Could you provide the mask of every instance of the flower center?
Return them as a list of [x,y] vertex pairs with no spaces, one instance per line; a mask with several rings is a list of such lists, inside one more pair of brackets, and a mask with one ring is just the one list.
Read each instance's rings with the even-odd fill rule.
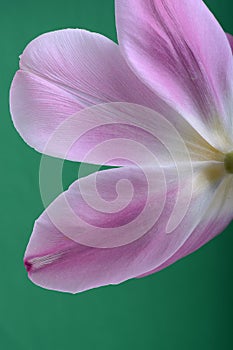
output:
[[227,154],[226,155],[224,161],[225,168],[227,172],[233,174],[233,151]]

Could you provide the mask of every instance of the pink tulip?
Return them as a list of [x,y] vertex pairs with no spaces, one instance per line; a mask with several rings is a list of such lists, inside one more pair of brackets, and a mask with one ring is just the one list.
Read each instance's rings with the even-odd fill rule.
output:
[[[20,57],[20,67],[15,76],[11,87],[10,106],[14,125],[24,140],[38,151],[44,154],[74,161],[118,166],[77,180],[51,204],[37,220],[25,254],[25,264],[31,281],[45,288],[74,293],[109,284],[117,284],[129,279],[144,276],[160,270],[198,249],[218,234],[229,224],[233,217],[233,82],[232,37],[224,32],[214,17],[201,0],[116,0],[116,18],[119,46],[102,35],[78,29],[59,30],[42,35],[31,42]],[[41,174],[42,199],[46,194],[42,183],[49,175],[42,157]]]

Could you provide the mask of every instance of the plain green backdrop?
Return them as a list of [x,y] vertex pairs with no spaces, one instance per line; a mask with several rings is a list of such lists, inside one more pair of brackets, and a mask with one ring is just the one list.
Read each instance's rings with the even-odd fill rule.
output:
[[[45,32],[61,28],[74,27],[84,28],[102,33],[116,41],[113,0],[42,0],[34,2],[30,0],[1,1],[0,12],[1,37],[0,42],[1,51],[0,58],[0,116],[1,120],[0,131],[1,154],[0,189],[1,196],[0,207],[1,218],[0,239],[1,286],[0,291],[0,350],[60,350],[64,349],[99,350],[139,349],[178,350],[225,350],[233,348],[233,253],[233,224],[222,234],[198,251],[159,273],[140,280],[131,280],[121,285],[101,288],[76,295],[65,294],[44,290],[32,284],[28,279],[22,263],[23,254],[31,232],[34,221],[43,210],[38,183],[38,174],[40,155],[26,145],[15,131],[11,122],[8,105],[8,94],[11,81],[18,66],[18,57],[30,40]],[[210,0],[206,2],[215,14],[226,31],[233,32],[233,0]],[[64,183],[66,188],[76,176],[78,165],[67,162],[64,169]],[[93,169],[88,165],[87,172]]]

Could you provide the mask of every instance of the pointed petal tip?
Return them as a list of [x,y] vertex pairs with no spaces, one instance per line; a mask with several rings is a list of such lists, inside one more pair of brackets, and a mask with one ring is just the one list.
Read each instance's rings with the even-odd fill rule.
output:
[[32,270],[32,263],[29,262],[28,259],[24,259],[24,264],[25,268],[28,273]]

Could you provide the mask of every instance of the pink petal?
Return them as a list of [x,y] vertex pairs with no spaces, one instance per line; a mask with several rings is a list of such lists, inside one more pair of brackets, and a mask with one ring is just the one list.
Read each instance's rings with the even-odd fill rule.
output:
[[233,36],[231,34],[227,33],[226,33],[228,41],[231,47],[231,48],[233,52]]
[[[66,119],[84,108],[101,103],[119,101],[133,102],[151,107],[163,113],[174,115],[171,109],[140,82],[125,62],[120,53],[119,47],[110,40],[99,34],[77,29],[68,29],[48,33],[40,36],[28,45],[21,56],[20,63],[20,70],[16,73],[11,87],[10,98],[10,105],[12,117],[16,128],[26,142],[37,150],[43,152],[45,146],[55,131]],[[53,149],[49,155],[57,156],[56,149]],[[74,160],[79,158],[78,153]]]
[[[187,179],[183,186],[183,200],[188,189],[193,186],[192,198],[190,204],[186,209],[180,201],[180,211],[187,212],[181,221],[169,234],[167,229],[171,214],[174,208],[178,188],[175,168],[163,168],[167,186],[164,187],[164,179],[159,168],[153,170],[148,168],[143,170],[136,167],[127,167],[104,171],[76,181],[69,190],[58,197],[36,222],[25,256],[25,262],[31,281],[45,288],[74,293],[100,286],[110,284],[116,284],[131,278],[141,275],[158,267],[165,263],[190,239],[195,231],[203,232],[206,228],[206,223],[204,219],[214,197],[218,195],[218,186],[220,182],[220,177],[209,179],[207,173],[213,171],[212,166],[222,169],[222,165],[212,165],[204,163],[202,167],[195,167],[193,177]],[[224,218],[224,225],[229,221]],[[188,165],[184,164],[184,172]]]
[[201,0],[140,0],[136,2],[132,0],[116,0],[116,11],[118,35],[120,46],[128,62],[137,75],[156,93],[161,96],[184,116],[203,136],[221,146],[221,136],[224,132],[232,137],[232,101],[233,97],[232,88],[233,67],[232,54],[226,36],[224,32],[214,17]]

